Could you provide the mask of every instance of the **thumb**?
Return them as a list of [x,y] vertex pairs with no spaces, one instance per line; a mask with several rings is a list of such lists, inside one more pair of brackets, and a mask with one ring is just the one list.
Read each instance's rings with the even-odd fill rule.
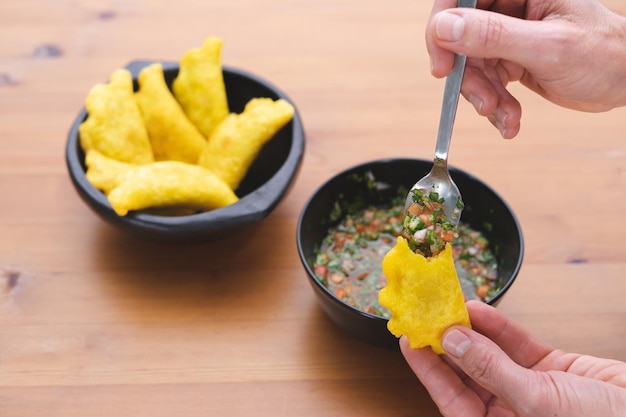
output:
[[[563,49],[562,42],[565,35],[563,31],[566,27],[560,22],[533,21],[517,18],[494,12],[476,9],[457,8],[443,10],[434,15],[428,29],[433,40],[439,47],[470,57],[481,58],[501,58],[518,64],[526,68],[539,67],[538,61],[554,57],[554,53]],[[540,51],[547,53],[549,57],[544,57]]]
[[[514,410],[527,409],[529,399],[533,398],[530,391],[536,384],[534,372],[519,365],[510,358],[493,342],[484,336],[470,329],[460,326],[454,326],[445,332],[442,339],[442,346],[450,359],[473,380],[507,404]],[[520,403],[522,400],[525,404]]]

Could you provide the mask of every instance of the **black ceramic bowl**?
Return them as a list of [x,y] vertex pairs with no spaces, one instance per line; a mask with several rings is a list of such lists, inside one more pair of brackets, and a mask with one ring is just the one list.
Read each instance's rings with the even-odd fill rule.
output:
[[[85,177],[84,153],[80,145],[78,127],[87,118],[87,112],[83,107],[69,131],[66,149],[66,162],[72,182],[80,196],[94,212],[107,222],[121,229],[143,238],[155,241],[173,243],[187,243],[211,240],[232,233],[237,229],[262,220],[272,211],[284,196],[297,175],[302,160],[305,144],[305,137],[301,118],[296,109],[292,120],[285,126],[265,145],[235,192],[240,200],[232,205],[211,211],[186,216],[162,216],[139,212],[132,212],[125,216],[119,216],[114,212],[105,195],[90,184]],[[268,82],[248,72],[224,66],[223,73],[230,111],[240,113],[249,99],[256,97],[282,98],[295,105],[283,92]],[[169,87],[178,72],[178,63],[164,62],[163,68],[166,81]],[[136,78],[141,69],[153,62],[135,61],[125,67],[133,74],[136,89]]]
[[[414,159],[385,159],[363,163],[339,173],[323,184],[310,198],[302,210],[297,227],[297,244],[299,255],[311,285],[323,309],[334,322],[349,334],[376,345],[393,348],[398,346],[397,339],[387,329],[387,319],[361,311],[341,301],[316,278],[313,271],[316,254],[329,228],[337,223],[330,219],[338,201],[340,205],[349,204],[361,198],[368,204],[388,204],[397,193],[399,187],[410,189],[417,179],[428,173],[433,161]],[[468,173],[451,167],[451,176],[459,188],[466,206],[462,214],[461,221],[482,232],[488,240],[497,257],[499,282],[501,290],[487,302],[494,305],[501,299],[513,283],[520,269],[523,257],[523,238],[520,226],[513,212],[503,199],[485,183]],[[377,182],[376,190],[361,180],[367,172],[372,173]]]

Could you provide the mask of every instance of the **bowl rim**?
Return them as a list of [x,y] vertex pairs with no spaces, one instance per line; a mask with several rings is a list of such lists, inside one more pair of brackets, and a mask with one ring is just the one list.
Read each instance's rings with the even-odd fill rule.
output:
[[[181,226],[202,229],[202,225],[208,222],[221,222],[237,217],[238,224],[244,225],[263,219],[272,211],[284,196],[295,177],[303,159],[305,144],[305,135],[302,120],[295,103],[283,91],[270,82],[245,70],[222,64],[222,72],[249,79],[272,91],[275,95],[288,101],[294,108],[294,114],[292,118],[292,137],[291,146],[284,163],[268,181],[230,205],[219,209],[181,216],[164,216],[142,212],[131,212],[122,218],[115,213],[104,193],[97,189],[87,180],[78,149],[80,145],[78,128],[87,115],[87,111],[83,104],[68,133],[65,150],[66,164],[73,184],[82,198],[102,215],[132,225],[139,229],[148,226],[152,228],[167,230]],[[179,69],[179,63],[172,61],[139,60],[129,62],[124,68],[130,71],[135,81],[140,70],[146,66],[155,63],[161,63],[165,72]],[[275,197],[271,199],[263,198],[271,190]]]
[[[302,224],[306,211],[318,194],[332,182],[339,178],[373,165],[385,165],[398,162],[420,162],[432,164],[432,160],[420,158],[400,157],[387,157],[362,162],[343,169],[321,183],[307,199],[299,215],[296,230],[296,239],[298,254],[307,276],[308,280],[326,295],[337,305],[354,314],[370,319],[383,322],[388,322],[386,318],[360,310],[340,300],[325,286],[316,278],[314,273],[308,264],[302,246]],[[509,204],[488,184],[474,175],[453,165],[449,165],[450,174],[456,173],[465,176],[470,180],[479,182],[501,202],[510,215],[518,232],[517,236],[520,252],[512,272],[511,277],[503,286],[497,294],[485,303],[491,306],[498,303],[500,299],[509,289],[518,276],[522,266],[524,255],[524,240],[520,222]]]

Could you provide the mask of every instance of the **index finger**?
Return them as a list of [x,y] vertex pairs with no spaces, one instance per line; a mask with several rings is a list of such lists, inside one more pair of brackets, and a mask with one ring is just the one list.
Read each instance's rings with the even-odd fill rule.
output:
[[470,317],[473,329],[495,342],[511,359],[523,367],[530,368],[536,364],[553,350],[549,345],[530,334],[527,330],[507,317],[503,315],[493,307],[483,302],[470,300],[466,304]]

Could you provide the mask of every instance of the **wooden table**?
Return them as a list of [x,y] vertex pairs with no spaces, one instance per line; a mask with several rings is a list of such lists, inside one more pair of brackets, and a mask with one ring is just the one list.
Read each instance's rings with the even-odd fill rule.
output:
[[[351,165],[375,158],[402,156],[430,158],[433,151],[444,81],[431,78],[423,34],[431,5],[430,1],[296,0],[187,0],[69,1],[26,0],[0,3],[0,415],[9,417],[174,416],[438,416],[437,409],[397,352],[376,348],[342,334],[320,309],[295,252],[296,220],[306,199],[327,177]],[[304,118],[307,135],[306,156],[296,184],[276,210],[248,236],[236,236],[214,243],[172,247],[136,240],[102,222],[77,196],[67,175],[64,159],[65,137],[91,85],[107,80],[111,72],[135,59],[174,60],[212,34],[224,38],[223,63],[252,71],[278,85],[292,97]],[[498,308],[555,346],[569,351],[626,360],[626,220],[626,108],[602,114],[584,114],[558,108],[518,86],[512,86],[524,104],[523,130],[517,139],[506,141],[464,101],[460,103],[450,162],[486,181],[504,197],[519,216],[526,242],[525,264],[515,284]],[[625,10],[621,0],[605,0],[607,5]]]

